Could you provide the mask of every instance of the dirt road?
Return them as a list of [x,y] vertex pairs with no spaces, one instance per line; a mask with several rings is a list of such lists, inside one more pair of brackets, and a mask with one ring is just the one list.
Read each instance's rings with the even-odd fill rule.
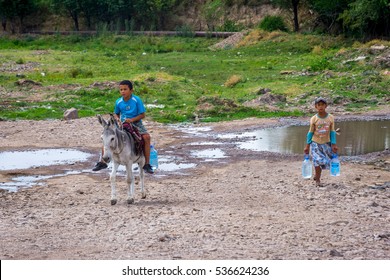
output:
[[[147,198],[142,200],[138,191],[134,205],[126,205],[126,192],[123,177],[118,177],[118,205],[110,206],[110,190],[107,170],[96,172],[82,172],[78,174],[47,179],[44,185],[21,190],[17,192],[0,191],[0,259],[226,259],[390,259],[390,152],[386,151],[368,155],[352,161],[342,162],[342,175],[335,178],[325,174],[323,178],[324,187],[315,187],[312,180],[303,180],[300,174],[301,156],[246,152],[232,147],[228,149],[228,157],[215,162],[198,159],[194,168],[171,173],[162,172],[146,177]],[[21,174],[52,174],[60,169],[86,170],[92,167],[99,154],[101,128],[94,117],[67,121],[36,121],[0,122],[1,150],[21,150],[29,148],[73,148],[90,152],[95,155],[90,162],[81,162],[68,166],[55,166],[13,171],[0,171],[0,181],[5,182]],[[147,127],[158,144],[160,155],[168,155],[186,157],[189,143],[199,142],[198,136],[175,127],[146,122]],[[209,125],[216,133],[278,125],[279,119],[248,119],[241,121]]]

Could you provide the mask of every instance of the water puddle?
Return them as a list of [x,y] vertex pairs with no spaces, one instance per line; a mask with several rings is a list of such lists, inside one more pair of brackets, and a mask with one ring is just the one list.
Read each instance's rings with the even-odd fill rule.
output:
[[185,169],[197,167],[195,163],[178,162],[178,161],[182,161],[175,157],[159,157],[159,160],[158,169],[156,173],[158,174],[158,171],[173,172],[174,172]]
[[[183,161],[181,160],[180,160],[176,157],[164,156],[160,156],[158,162],[158,168],[156,172],[155,171],[155,175],[159,175],[160,172],[175,172],[186,169],[196,167],[196,163],[188,163],[184,162],[176,163],[179,161]],[[121,165],[120,165],[117,170],[121,175],[125,176],[126,174],[126,170],[125,166]],[[133,164],[133,170],[134,176],[139,176],[139,169],[138,164]],[[110,163],[108,169],[112,169],[112,167]]]
[[213,161],[217,159],[226,158],[225,152],[218,148],[213,148],[215,149],[208,149],[197,151],[192,152],[191,154],[196,157],[205,159],[205,161]]
[[195,142],[187,144],[190,146],[208,146],[219,145],[223,145],[223,143],[221,142]]
[[[0,171],[19,170],[58,165],[72,165],[78,162],[82,162],[86,161],[94,155],[73,149],[40,149],[42,150],[12,151],[0,152]],[[28,188],[34,186],[44,185],[44,181],[51,178],[86,172],[93,172],[89,170],[69,171],[65,171],[59,170],[60,174],[47,175],[17,176],[13,178],[8,182],[0,182],[0,189],[6,190],[11,192],[15,192],[23,188]],[[175,172],[196,167],[195,163],[182,162],[183,160],[173,156],[160,156],[159,161],[159,166],[156,175],[161,176],[161,172]],[[126,170],[125,166],[121,165],[118,168],[118,176],[126,176]],[[139,176],[139,169],[137,164],[133,164],[133,172],[135,176]],[[112,169],[112,163],[110,163],[108,167],[109,173]]]
[[72,149],[42,149],[40,150],[18,151],[9,151],[0,153],[0,170],[12,170],[33,168],[43,166],[62,165],[85,161],[92,156],[92,154]]
[[51,178],[64,176],[72,174],[78,174],[82,172],[76,171],[70,171],[63,174],[47,175],[22,176],[19,176],[14,178],[9,182],[0,183],[0,189],[7,190],[11,192],[16,192],[21,189],[23,188],[27,188],[35,186],[41,186],[45,185],[42,181],[46,180]]
[[[373,152],[382,151],[390,148],[390,120],[378,120],[376,121],[348,121],[336,123],[336,128],[340,128],[340,135],[337,135],[337,143],[340,155],[352,156],[365,154]],[[303,153],[303,149],[306,142],[306,137],[308,130],[308,125],[304,126],[288,126],[264,129],[238,134],[232,134],[218,135],[222,139],[235,139],[238,147],[242,149],[247,149],[255,151],[266,151],[290,154],[299,154]]]
[[[88,160],[92,155],[92,154],[73,149],[40,149],[40,150],[12,151],[0,152],[0,171],[19,170],[42,167],[44,166],[65,165],[72,165],[78,162],[83,162]],[[47,175],[19,176],[12,178],[10,182],[0,182],[0,189],[2,189],[14,192],[22,188],[26,188],[38,185],[43,185],[42,181],[55,177],[81,173],[81,171],[70,171],[57,174]]]
[[193,136],[209,136],[208,133],[208,132],[212,131],[211,127],[207,127],[187,126],[173,126],[174,128],[186,133],[190,134]]
[[[72,165],[78,162],[83,162],[88,160],[92,155],[92,154],[72,149],[43,149],[39,150],[15,151],[0,152],[0,171],[17,170],[36,168],[44,166],[65,165]],[[42,181],[55,177],[81,173],[81,171],[70,171],[65,173],[49,175],[19,176],[12,178],[10,182],[0,182],[0,189],[2,189],[14,192],[22,188],[27,188],[38,185],[43,185]]]

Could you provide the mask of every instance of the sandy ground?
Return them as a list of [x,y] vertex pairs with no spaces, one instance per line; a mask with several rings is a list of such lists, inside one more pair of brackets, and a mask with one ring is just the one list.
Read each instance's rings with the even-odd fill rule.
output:
[[[227,145],[226,149],[228,157],[214,162],[196,159],[197,167],[179,172],[163,172],[146,176],[147,199],[141,199],[138,188],[134,205],[126,204],[126,189],[123,176],[118,177],[118,203],[114,207],[110,205],[109,171],[88,172],[47,179],[44,186],[37,186],[16,192],[0,191],[0,259],[235,259],[390,259],[390,152],[385,151],[367,155],[356,160],[342,162],[342,173],[340,177],[331,177],[326,173],[323,177],[324,187],[315,187],[313,180],[302,180],[300,173],[302,155],[284,155],[261,152],[257,153],[243,151]],[[0,122],[1,151],[37,148],[75,148],[95,154],[89,162],[81,162],[68,166],[57,166],[34,168],[26,170],[0,171],[0,181],[5,182],[17,175],[54,174],[60,170],[89,170],[99,157],[101,127],[95,117],[67,121],[36,121]],[[160,155],[188,157],[188,144],[203,140],[195,134],[186,133],[184,129],[146,121],[146,125],[157,143]],[[216,132],[240,131],[280,124],[281,119],[248,119],[246,120],[208,125]],[[389,115],[388,108],[378,114]],[[193,125],[199,127],[207,125]]]

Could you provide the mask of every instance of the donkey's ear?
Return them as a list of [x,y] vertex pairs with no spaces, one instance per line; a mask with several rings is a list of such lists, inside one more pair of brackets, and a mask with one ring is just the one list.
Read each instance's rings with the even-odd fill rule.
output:
[[111,112],[110,114],[110,118],[109,123],[112,125],[116,125],[117,123],[113,114]]
[[99,122],[102,126],[106,126],[107,124],[107,123],[99,113],[97,116]]

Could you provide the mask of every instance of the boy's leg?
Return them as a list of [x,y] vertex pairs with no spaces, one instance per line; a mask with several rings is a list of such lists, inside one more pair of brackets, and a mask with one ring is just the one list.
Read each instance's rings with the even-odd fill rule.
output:
[[145,166],[142,168],[148,173],[153,174],[154,172],[151,166],[150,165],[150,148],[151,138],[149,134],[147,133],[143,134],[142,135],[144,142],[144,150],[145,162]]
[[144,151],[145,160],[145,164],[143,168],[144,171],[148,173],[153,174],[154,172],[151,166],[150,165],[150,147],[151,139],[150,135],[147,131],[145,127],[143,126],[142,122],[135,122],[137,123],[133,123],[137,128],[143,139],[144,143],[143,151]]
[[150,160],[150,145],[151,139],[149,134],[147,132],[146,134],[142,134],[142,135],[144,142],[144,152],[145,160],[145,164],[149,164]]
[[92,170],[95,171],[99,171],[99,170],[107,168],[108,166],[107,164],[103,159],[104,148],[102,146],[102,149],[99,162],[97,162]]

